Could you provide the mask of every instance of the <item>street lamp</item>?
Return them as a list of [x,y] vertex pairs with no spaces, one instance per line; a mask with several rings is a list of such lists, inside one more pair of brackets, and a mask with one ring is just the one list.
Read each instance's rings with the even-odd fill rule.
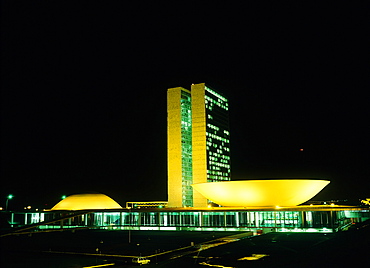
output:
[[14,195],[10,194],[7,196],[6,205],[6,212],[8,209],[8,204],[9,200],[13,198],[13,196]]

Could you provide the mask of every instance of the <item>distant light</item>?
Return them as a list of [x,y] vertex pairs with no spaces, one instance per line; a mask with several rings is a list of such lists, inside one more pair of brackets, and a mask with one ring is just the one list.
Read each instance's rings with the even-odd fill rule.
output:
[[11,194],[10,193],[7,197],[8,199],[12,199],[14,196]]
[[276,209],[280,209],[281,207],[277,205],[275,207]]
[[335,206],[335,204],[333,203],[329,204],[332,206]]
[[27,206],[27,209],[31,209],[32,207],[31,206]]
[[67,196],[66,195],[62,195],[61,198],[61,199],[65,199]]
[[300,151],[304,151],[303,147],[302,149],[301,147]]

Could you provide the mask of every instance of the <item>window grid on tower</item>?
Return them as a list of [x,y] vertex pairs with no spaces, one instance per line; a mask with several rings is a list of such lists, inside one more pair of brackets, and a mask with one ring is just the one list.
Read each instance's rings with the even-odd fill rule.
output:
[[230,146],[228,126],[228,100],[210,88],[206,87],[205,101],[206,113],[207,113],[206,120],[206,127],[207,163],[207,181],[211,182],[216,181],[226,181],[230,180]]
[[189,93],[181,90],[181,139],[182,143],[181,146],[182,154],[181,152],[182,160],[182,198],[184,207],[189,207],[193,206],[193,191],[191,186],[192,182],[192,132],[191,109],[191,97]]

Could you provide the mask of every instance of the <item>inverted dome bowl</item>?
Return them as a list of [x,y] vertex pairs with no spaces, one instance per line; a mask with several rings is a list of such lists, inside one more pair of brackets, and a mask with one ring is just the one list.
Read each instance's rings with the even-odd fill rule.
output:
[[295,206],[309,200],[322,190],[331,181],[323,180],[301,179],[273,179],[271,180],[249,180],[237,181],[215,182],[192,184],[193,188],[203,195],[203,196],[217,204],[224,206],[241,206],[245,207],[254,206]]
[[99,209],[120,209],[122,208],[118,203],[108,196],[103,194],[75,194],[69,196],[55,205],[51,210],[85,210],[94,209],[92,210]]

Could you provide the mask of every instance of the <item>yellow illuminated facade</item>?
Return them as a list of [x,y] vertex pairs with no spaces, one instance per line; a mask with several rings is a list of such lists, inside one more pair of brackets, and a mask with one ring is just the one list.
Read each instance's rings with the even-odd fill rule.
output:
[[76,195],[71,195],[62,200],[54,206],[51,210],[83,210],[114,209],[122,209],[122,207],[115,201],[111,198],[106,195],[102,194],[74,194]]
[[228,105],[228,100],[219,93],[210,88],[203,83],[199,84],[193,84],[190,91],[180,87],[168,89],[167,95],[168,111],[168,207],[206,207],[208,203],[207,199],[197,192],[193,191],[191,184],[198,183],[222,181],[226,181],[230,180],[230,155]]
[[175,207],[190,207],[193,205],[192,194],[193,192],[191,187],[192,181],[192,142],[191,111],[191,92],[183,88],[178,87],[169,89],[167,93],[167,119],[168,121],[167,128],[168,167],[168,206]]
[[236,181],[209,183],[204,183],[194,184],[193,187],[201,194],[208,199],[222,206],[243,207],[272,207],[276,208],[296,206],[305,202],[312,198],[326,186],[331,182],[324,180],[296,179],[277,179],[275,180],[252,180]]

